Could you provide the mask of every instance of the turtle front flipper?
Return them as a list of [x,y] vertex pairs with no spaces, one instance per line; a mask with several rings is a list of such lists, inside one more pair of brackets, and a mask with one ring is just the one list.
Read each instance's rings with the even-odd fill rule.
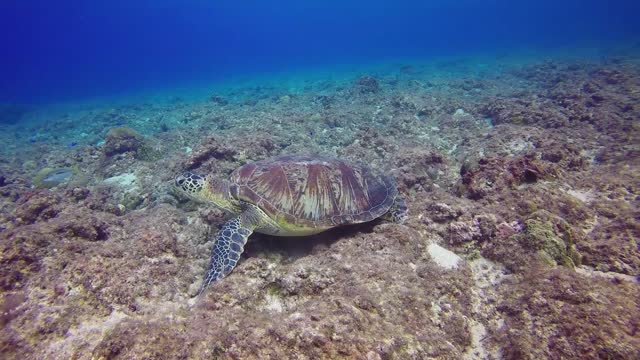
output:
[[243,214],[224,224],[220,231],[216,234],[212,251],[209,267],[198,293],[198,296],[204,292],[208,285],[228,275],[234,268],[239,260],[249,236],[250,236],[257,225],[252,221],[252,217],[248,217]]

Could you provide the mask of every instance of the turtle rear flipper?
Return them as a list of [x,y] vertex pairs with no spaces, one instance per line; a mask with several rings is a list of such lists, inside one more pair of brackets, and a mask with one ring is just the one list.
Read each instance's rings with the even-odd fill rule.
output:
[[401,196],[397,196],[394,200],[393,204],[387,213],[382,216],[383,219],[394,223],[403,224],[407,220],[408,216],[408,210],[405,199]]
[[249,236],[251,235],[256,226],[253,220],[243,214],[224,224],[220,231],[216,234],[212,251],[209,267],[202,284],[198,292],[198,296],[204,292],[208,285],[228,275],[234,268],[239,260]]

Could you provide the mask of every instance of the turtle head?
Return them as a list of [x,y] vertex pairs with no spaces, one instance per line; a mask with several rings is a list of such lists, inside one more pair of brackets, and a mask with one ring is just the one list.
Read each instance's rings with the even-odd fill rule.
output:
[[231,195],[229,183],[226,181],[215,179],[210,176],[205,176],[186,172],[175,177],[174,185],[178,191],[194,201],[201,202],[212,203],[216,206],[224,210],[232,213],[236,213],[240,211],[240,205],[238,200]]
[[184,194],[188,197],[192,199],[197,200],[204,187],[205,183],[205,177],[200,175],[195,174],[188,172],[175,176],[175,186]]

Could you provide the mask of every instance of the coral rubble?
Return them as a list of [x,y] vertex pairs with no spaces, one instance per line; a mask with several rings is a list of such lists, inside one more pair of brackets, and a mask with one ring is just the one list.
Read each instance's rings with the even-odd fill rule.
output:
[[[73,111],[41,124],[11,124],[23,113],[4,109],[0,171],[0,344],[4,358],[144,359],[161,358],[226,358],[497,359],[584,358],[632,359],[640,357],[640,250],[640,61],[629,58],[614,62],[552,60],[477,69],[472,61],[459,60],[429,64],[405,64],[343,79],[307,81],[299,88],[264,84],[222,89],[205,99],[142,103]],[[194,300],[209,258],[212,236],[226,217],[222,211],[190,202],[171,191],[173,176],[185,170],[224,177],[241,164],[284,153],[321,153],[366,163],[394,176],[412,214],[404,226],[376,221],[302,238],[282,238],[253,234],[235,271]]]

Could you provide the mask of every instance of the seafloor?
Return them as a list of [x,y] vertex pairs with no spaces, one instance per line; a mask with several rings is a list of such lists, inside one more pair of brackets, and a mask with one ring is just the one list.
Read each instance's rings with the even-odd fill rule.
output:
[[[516,60],[506,57],[479,59],[455,58],[424,63],[400,63],[351,72],[343,76],[318,76],[293,82],[264,80],[220,86],[200,99],[175,96],[40,109],[3,108],[0,138],[0,286],[0,349],[3,359],[252,359],[428,359],[640,359],[640,60],[626,53],[605,53],[586,59],[556,57]],[[221,211],[187,201],[170,191],[174,175],[185,170],[224,176],[243,163],[289,153],[316,153],[342,157],[380,168],[393,175],[408,201],[410,219],[403,225],[375,221],[304,238],[277,238],[254,233],[236,270],[193,301],[207,265],[212,234],[225,219]]]

